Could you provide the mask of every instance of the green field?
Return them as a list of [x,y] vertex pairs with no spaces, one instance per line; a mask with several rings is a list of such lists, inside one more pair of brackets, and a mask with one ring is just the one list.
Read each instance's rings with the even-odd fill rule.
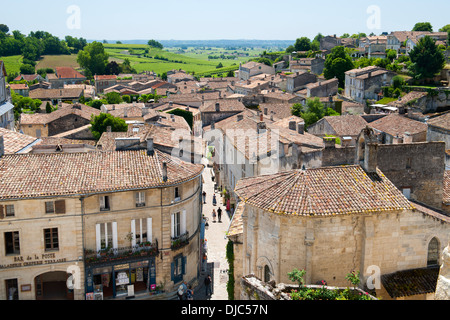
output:
[[[211,48],[208,50],[201,50],[197,48],[189,48],[185,51],[178,48],[163,49],[163,50],[152,48],[146,54],[145,50],[149,46],[145,45],[109,44],[104,44],[106,52],[110,55],[110,59],[120,63],[127,59],[129,59],[133,67],[137,72],[148,71],[153,71],[159,75],[173,69],[182,69],[190,73],[194,73],[197,75],[202,75],[226,72],[230,70],[237,70],[240,62],[246,63],[251,58],[258,57],[260,52],[253,50],[247,53],[250,55],[239,56],[235,59],[214,59],[208,60],[208,55],[219,55],[223,53],[227,55],[235,51],[218,48]],[[216,69],[220,62],[224,68]],[[168,60],[167,61],[156,58],[161,57]]]
[[3,60],[7,74],[16,73],[20,73],[20,67],[22,63],[23,58],[21,55],[18,55],[14,56],[0,57],[0,60]]
[[[145,71],[152,71],[160,75],[165,72],[175,69],[182,69],[189,73],[199,76],[222,74],[232,70],[237,70],[240,63],[245,63],[250,59],[258,57],[263,50],[258,48],[231,50],[227,50],[224,48],[198,48],[191,47],[183,49],[179,48],[174,48],[162,49],[151,48],[147,45],[131,44],[103,44],[110,57],[110,61],[115,61],[121,64],[125,59],[129,59],[133,68],[139,73]],[[81,68],[77,62],[77,54],[70,55],[49,55],[43,56],[41,60],[37,62],[36,70],[44,68],[54,68],[58,66],[63,66],[72,67],[76,69]],[[11,56],[0,58],[4,61],[8,73],[20,72],[20,67],[22,60],[22,56]],[[208,56],[219,56],[222,55],[229,56],[234,55],[235,59],[208,59]],[[220,62],[224,68],[216,68]]]
[[42,56],[41,60],[37,62],[36,66],[36,70],[44,68],[50,68],[54,69],[59,66],[64,67],[72,67],[76,69],[80,68],[79,64],[77,62],[77,57],[76,53],[71,55],[48,55]]

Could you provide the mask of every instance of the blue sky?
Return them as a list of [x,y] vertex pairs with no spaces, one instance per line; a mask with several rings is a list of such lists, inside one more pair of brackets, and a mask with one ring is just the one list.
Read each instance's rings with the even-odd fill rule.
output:
[[257,0],[231,0],[227,1],[209,0],[123,0],[119,1],[113,0],[23,0],[10,1],[2,6],[2,18],[0,22],[8,25],[11,31],[18,30],[27,35],[31,31],[44,30],[62,38],[67,34],[92,40],[132,40],[136,39],[177,40],[251,39],[266,40],[290,40],[305,36],[312,38],[319,32],[325,35],[362,32],[379,34],[384,31],[411,30],[416,22],[430,21],[436,31],[443,26],[450,23],[450,0],[435,0],[427,2],[416,0],[370,0],[335,1],[325,0],[316,1],[290,0],[279,1]]

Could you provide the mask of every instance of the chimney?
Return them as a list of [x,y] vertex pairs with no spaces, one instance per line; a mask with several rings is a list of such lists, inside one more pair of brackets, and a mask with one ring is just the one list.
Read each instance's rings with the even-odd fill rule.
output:
[[220,110],[220,103],[216,103],[215,106],[216,113],[217,112],[221,111]]
[[336,140],[336,138],[334,137],[325,137],[323,138],[325,146],[326,149],[331,148],[335,148]]
[[303,122],[298,122],[297,125],[297,132],[300,134],[304,134],[304,129],[305,123]]
[[107,126],[107,132],[112,132],[112,127],[111,126]]
[[151,137],[147,138],[147,155],[149,156],[153,156],[154,154],[154,143],[153,138],[149,138]]
[[407,144],[409,144],[413,143],[413,139],[411,134],[409,132],[405,132],[404,134],[404,138],[403,142]]
[[164,162],[162,164],[162,177],[164,182],[167,182],[168,178],[167,173],[167,164],[168,163]]
[[264,122],[258,122],[257,125],[257,134],[260,134],[265,132],[266,130],[266,123]]
[[258,118],[260,118],[260,122],[263,122],[264,120],[263,115],[264,114],[260,113],[260,117]]
[[289,121],[289,129],[295,131],[297,130],[296,123],[296,121]]
[[211,130],[214,130],[215,128],[215,123],[213,120],[211,123]]
[[344,147],[349,147],[351,145],[352,139],[351,137],[342,137],[341,140],[341,146]]
[[365,150],[364,163],[364,170],[368,173],[376,173],[377,163],[377,154],[378,144],[376,143],[371,142],[371,143],[366,144]]
[[2,134],[0,137],[0,158],[4,156],[5,152],[4,143],[4,139]]
[[268,108],[266,107],[263,109],[264,115],[267,115],[268,113]]
[[237,121],[239,121],[243,120],[243,115],[242,114],[238,114],[237,117]]

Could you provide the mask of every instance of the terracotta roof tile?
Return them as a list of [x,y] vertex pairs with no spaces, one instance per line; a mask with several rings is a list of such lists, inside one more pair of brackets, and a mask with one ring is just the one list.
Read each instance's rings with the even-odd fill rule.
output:
[[[157,150],[153,156],[148,156],[146,150],[133,151],[43,154],[15,155],[6,155],[0,159],[0,200],[23,198],[66,196],[104,192],[157,188],[180,183],[199,176],[203,170],[203,165],[187,163],[171,157]],[[162,163],[167,162],[168,181],[164,182],[162,178]]]
[[37,141],[38,139],[34,137],[23,134],[0,127],[0,134],[4,139],[4,146],[5,154],[13,154],[19,151]]
[[415,209],[412,205],[394,185],[378,169],[377,173],[368,174],[359,166],[330,167],[304,170],[296,170],[270,175],[242,179],[236,184],[235,192],[242,201],[267,211],[279,214],[313,216],[319,216],[368,213],[393,210]]
[[435,267],[431,268],[424,268],[399,271],[389,274],[381,275],[381,282],[391,298],[397,298],[421,294],[434,293],[436,290],[436,286],[439,275],[439,267]]
[[426,132],[428,127],[427,124],[419,121],[407,118],[407,117],[396,114],[391,114],[370,123],[369,126],[380,131],[387,133],[393,136],[403,136],[405,132],[409,132],[411,134],[416,134],[422,132]]

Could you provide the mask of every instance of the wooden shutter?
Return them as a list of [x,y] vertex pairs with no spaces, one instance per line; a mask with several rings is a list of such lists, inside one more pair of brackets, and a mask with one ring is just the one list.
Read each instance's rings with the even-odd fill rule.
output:
[[181,228],[180,226],[181,232],[179,233],[184,234],[185,234],[187,230],[186,229],[186,210],[183,210],[181,216]]
[[152,218],[147,218],[147,241],[153,243],[152,238]]
[[4,219],[5,216],[4,211],[4,206],[2,205],[0,205],[0,219]]
[[65,212],[65,200],[57,200],[59,201],[55,201],[55,213],[58,214],[64,214]]
[[131,228],[132,238],[131,243],[132,247],[136,246],[136,220],[131,220]]

